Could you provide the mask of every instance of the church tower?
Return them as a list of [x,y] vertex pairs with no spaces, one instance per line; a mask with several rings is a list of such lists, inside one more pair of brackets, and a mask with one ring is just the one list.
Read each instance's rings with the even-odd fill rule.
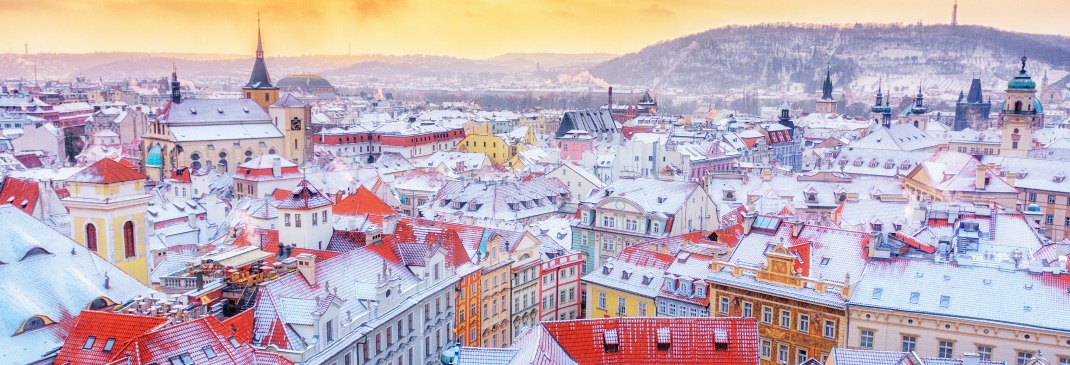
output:
[[823,84],[822,91],[822,98],[816,102],[816,113],[835,113],[837,102],[832,96],[833,90],[833,86],[831,80],[830,69],[827,68],[826,73],[826,77]]
[[148,281],[146,214],[151,196],[145,193],[144,182],[148,178],[133,167],[108,158],[104,158],[83,169],[68,179],[70,196],[61,202],[70,212],[72,239],[144,284],[149,285]]
[[302,165],[313,158],[313,139],[311,121],[311,106],[301,101],[290,93],[283,93],[278,102],[270,106],[269,113],[274,123],[283,134],[284,140],[284,146],[280,153],[282,157],[298,165]]
[[1009,82],[1006,94],[1007,99],[1002,106],[999,118],[1002,134],[1000,155],[1015,157],[1025,157],[1032,146],[1032,131],[1043,125],[1043,110],[1040,102],[1036,97],[1036,84],[1025,69],[1027,58],[1021,57],[1021,68],[1017,76]]
[[268,110],[269,106],[278,101],[279,97],[279,89],[272,84],[270,78],[265,61],[260,28],[259,19],[258,20],[258,37],[255,61],[249,81],[243,88],[243,92],[244,98],[253,100],[265,110]]

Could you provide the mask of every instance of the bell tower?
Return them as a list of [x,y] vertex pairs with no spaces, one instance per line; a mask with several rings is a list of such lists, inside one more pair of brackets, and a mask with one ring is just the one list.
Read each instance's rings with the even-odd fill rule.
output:
[[1043,125],[1043,116],[1042,105],[1036,98],[1036,84],[1025,69],[1027,58],[1022,56],[1020,72],[1008,84],[1006,95],[1007,100],[1003,104],[999,117],[1002,135],[1000,155],[1015,157],[1025,157],[1032,146],[1032,131],[1036,128]]
[[835,113],[837,102],[833,97],[833,85],[831,80],[830,69],[827,67],[826,73],[826,77],[823,83],[822,90],[822,98],[816,102],[816,113]]
[[250,78],[248,82],[243,88],[243,97],[254,101],[266,111],[269,107],[279,99],[279,89],[272,84],[270,78],[265,61],[260,28],[260,21],[258,16],[258,34],[256,56]]

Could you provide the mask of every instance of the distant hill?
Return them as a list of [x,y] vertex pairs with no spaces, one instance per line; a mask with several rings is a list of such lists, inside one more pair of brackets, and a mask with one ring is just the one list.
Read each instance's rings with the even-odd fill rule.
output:
[[591,73],[611,83],[692,92],[712,92],[730,89],[773,89],[811,92],[819,89],[827,63],[831,68],[837,91],[872,93],[882,76],[886,87],[890,84],[894,93],[916,91],[917,86],[953,90],[967,86],[973,75],[978,74],[989,88],[1007,81],[1020,66],[1019,58],[1024,54],[1030,57],[1029,69],[1036,78],[1049,71],[1061,79],[1070,68],[1070,37],[1016,33],[980,26],[859,24],[852,26],[830,26],[771,24],[754,26],[734,26],[714,29],[649,46],[640,51],[609,60],[591,68]]

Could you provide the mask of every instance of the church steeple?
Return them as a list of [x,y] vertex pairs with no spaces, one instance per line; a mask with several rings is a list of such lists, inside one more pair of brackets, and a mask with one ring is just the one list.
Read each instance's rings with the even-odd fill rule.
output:
[[270,76],[268,72],[264,55],[259,15],[258,13],[257,40],[257,45],[254,64],[248,83],[243,87],[244,97],[253,100],[265,110],[279,99],[279,91],[271,82]]
[[177,77],[177,67],[173,60],[173,68],[171,86],[171,101],[176,104],[181,102],[181,98],[180,83]]

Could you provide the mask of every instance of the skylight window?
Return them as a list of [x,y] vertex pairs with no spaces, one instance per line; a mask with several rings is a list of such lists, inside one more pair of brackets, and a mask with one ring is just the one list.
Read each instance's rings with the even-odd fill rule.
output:
[[242,345],[233,337],[228,337],[228,339],[232,346],[236,348],[238,348]]
[[940,306],[943,308],[948,308],[949,306],[950,301],[950,297],[948,296],[941,296],[940,301]]
[[918,292],[911,292],[910,299],[910,303],[913,304],[918,304],[920,301],[920,293]]
[[820,266],[824,267],[828,265],[830,261],[830,258],[826,257],[824,257],[821,259]]
[[114,338],[108,338],[103,349],[103,352],[107,353],[111,352],[115,344],[116,339]]
[[604,347],[606,352],[615,352],[619,351],[619,340],[618,335],[616,330],[607,330],[603,333],[604,337]]
[[211,346],[206,346],[201,349],[204,351],[206,358],[211,359],[215,358],[216,354]]
[[90,350],[94,346],[96,338],[95,336],[88,336],[88,337],[82,349],[85,350]]
[[882,296],[883,290],[882,288],[874,288],[872,294],[872,299],[879,300],[880,300]]

